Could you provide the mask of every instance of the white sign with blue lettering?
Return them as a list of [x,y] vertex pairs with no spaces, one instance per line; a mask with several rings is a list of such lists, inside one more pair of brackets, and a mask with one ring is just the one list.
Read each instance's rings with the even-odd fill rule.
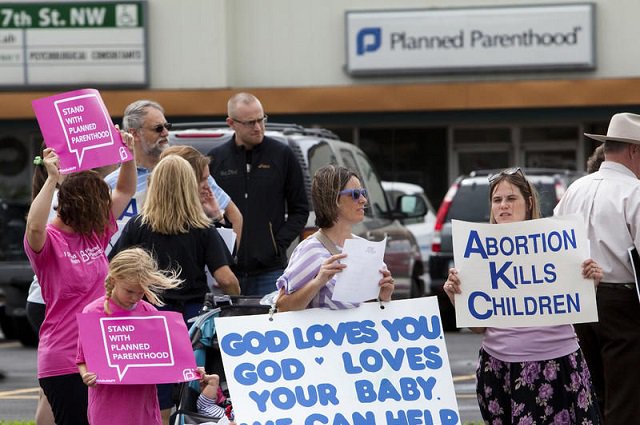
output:
[[229,389],[233,400],[238,425],[318,425],[322,424],[361,425],[413,424],[436,425],[461,424],[436,297],[427,297],[386,303],[366,303],[357,308],[342,310],[311,309],[297,312],[278,313],[270,320],[268,315],[243,316],[216,318],[216,328]]
[[582,277],[582,262],[589,257],[589,243],[582,218],[578,214],[504,224],[482,224],[453,220],[452,227],[455,266],[458,270],[462,293],[455,296],[457,327],[515,327],[540,326],[598,321],[593,281]]
[[503,70],[590,70],[595,68],[595,8],[593,3],[577,4],[510,6],[500,7],[440,8],[416,10],[395,10],[347,11],[345,15],[346,25],[345,36],[347,40],[346,71],[351,75],[472,72]]

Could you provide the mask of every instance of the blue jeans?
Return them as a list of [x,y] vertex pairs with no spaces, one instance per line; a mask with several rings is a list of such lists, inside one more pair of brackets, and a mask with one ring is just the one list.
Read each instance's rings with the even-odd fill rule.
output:
[[280,269],[260,274],[249,276],[238,276],[242,295],[258,295],[263,296],[275,291],[276,289],[275,283],[279,277],[284,273],[284,269]]

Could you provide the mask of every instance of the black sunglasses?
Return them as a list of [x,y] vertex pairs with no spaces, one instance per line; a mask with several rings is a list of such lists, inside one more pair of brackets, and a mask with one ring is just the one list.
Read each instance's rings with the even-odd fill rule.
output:
[[520,167],[512,167],[514,168],[509,168],[501,171],[501,172],[495,174],[489,175],[488,180],[490,184],[492,183],[502,176],[508,176],[518,174],[526,180],[527,180],[525,175],[523,171],[522,171]]
[[171,130],[173,125],[172,123],[166,122],[167,123],[159,124],[151,128],[151,130],[157,132],[157,133],[161,133],[165,130],[163,129],[170,130]]
[[358,201],[359,200],[361,196],[367,197],[367,190],[363,188],[360,188],[356,189],[349,189],[343,190],[339,192],[339,195],[351,195],[351,196],[354,201]]

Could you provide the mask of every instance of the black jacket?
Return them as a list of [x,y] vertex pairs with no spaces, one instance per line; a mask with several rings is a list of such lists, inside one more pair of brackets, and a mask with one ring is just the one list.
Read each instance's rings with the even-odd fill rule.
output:
[[301,167],[289,146],[268,137],[251,150],[251,163],[249,171],[246,160],[247,152],[244,147],[236,145],[235,136],[229,141],[209,151],[211,157],[210,172],[220,186],[232,199],[243,215],[243,228],[241,241],[238,252],[238,264],[233,268],[236,273],[253,275],[275,270],[285,267],[287,262],[286,251],[290,244],[303,230],[309,214],[309,206]]

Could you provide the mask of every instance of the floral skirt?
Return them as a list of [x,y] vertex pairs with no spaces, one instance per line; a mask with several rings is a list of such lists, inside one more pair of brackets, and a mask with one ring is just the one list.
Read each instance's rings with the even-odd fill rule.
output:
[[530,361],[511,363],[498,360],[481,349],[477,373],[477,393],[480,410],[485,423],[489,425],[568,425],[572,424],[585,425],[598,425],[602,423],[588,368],[580,350],[559,358],[542,361]]

